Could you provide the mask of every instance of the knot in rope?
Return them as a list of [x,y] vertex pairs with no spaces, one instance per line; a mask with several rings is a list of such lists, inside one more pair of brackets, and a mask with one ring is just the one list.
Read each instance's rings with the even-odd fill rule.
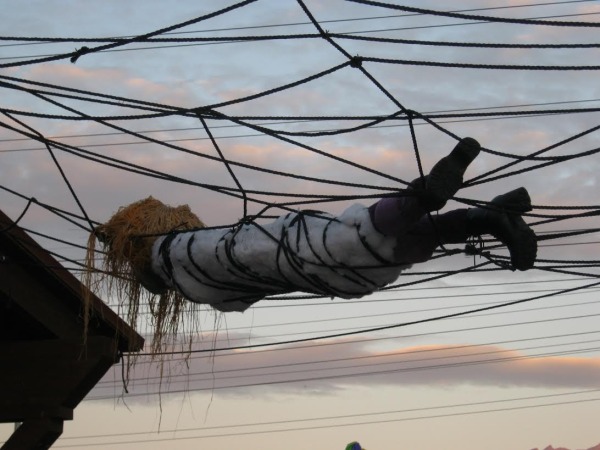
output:
[[350,60],[350,66],[354,68],[359,68],[361,67],[363,62],[363,58],[357,55],[357,56],[352,57]]
[[474,244],[467,244],[465,247],[464,251],[467,256],[475,256],[479,254],[480,254],[480,252],[476,247]]
[[239,226],[255,224],[255,220],[256,216],[252,215],[246,215],[238,220],[237,225]]
[[419,115],[418,114],[416,111],[409,109],[407,109],[404,111],[408,119],[411,120],[415,117]]
[[86,46],[82,46],[81,48],[76,50],[73,55],[70,59],[71,63],[76,63],[79,58],[84,55],[90,52],[90,48]]

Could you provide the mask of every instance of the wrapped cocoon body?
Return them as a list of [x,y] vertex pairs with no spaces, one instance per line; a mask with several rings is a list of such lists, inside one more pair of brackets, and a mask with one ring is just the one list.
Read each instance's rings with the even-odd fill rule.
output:
[[220,311],[243,311],[255,302],[267,296],[298,291],[345,298],[357,298],[371,293],[397,279],[402,270],[411,266],[394,263],[394,253],[397,237],[383,235],[374,228],[367,207],[355,204],[338,216],[321,212],[305,211],[289,213],[268,224],[244,223],[225,228],[208,228],[171,234],[158,238],[152,248],[152,269],[170,289],[174,289],[193,302],[208,304]]
[[[245,220],[233,226],[207,228],[187,205],[172,207],[150,197],[121,208],[104,224],[95,229],[88,242],[86,285],[92,289],[107,280],[107,289],[116,293],[120,304],[129,304],[128,316],[130,325],[137,326],[139,305],[149,308],[155,327],[153,347],[160,354],[162,338],[167,335],[176,337],[185,314],[193,313],[195,304],[207,304],[220,311],[242,311],[265,297],[295,292],[313,293],[322,296],[357,298],[367,295],[395,281],[404,269],[429,260],[439,244],[464,244],[469,237],[488,233],[508,247],[511,259],[503,264],[513,270],[527,270],[534,267],[537,251],[537,237],[521,216],[532,209],[531,198],[523,187],[496,197],[484,208],[458,209],[435,215],[429,214],[442,208],[462,186],[464,172],[479,152],[480,145],[472,138],[465,138],[425,176],[410,183],[409,188],[381,198],[371,206],[353,205],[337,217],[324,212],[306,211],[291,212],[267,224]],[[103,271],[95,270],[96,239],[104,244]]]

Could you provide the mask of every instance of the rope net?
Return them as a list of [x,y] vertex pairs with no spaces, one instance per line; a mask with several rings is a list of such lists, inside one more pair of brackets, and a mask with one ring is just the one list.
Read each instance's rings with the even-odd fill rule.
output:
[[[535,270],[561,277],[580,277],[584,282],[577,289],[590,289],[598,275],[599,260],[586,248],[569,246],[573,238],[585,238],[593,245],[600,208],[595,197],[600,101],[584,91],[600,66],[590,64],[599,46],[593,33],[600,25],[583,2],[565,2],[578,16],[545,17],[541,6],[529,17],[517,7],[448,12],[362,0],[343,2],[344,12],[332,19],[320,17],[315,6],[301,0],[280,3],[295,20],[282,24],[275,6],[249,0],[189,15],[190,19],[121,37],[0,36],[3,46],[12,53],[0,61],[0,129],[5,172],[0,186],[7,211],[77,275],[86,272],[86,235],[101,236],[109,216],[121,207],[152,195],[171,205],[187,204],[200,217],[166,224],[167,230],[265,221],[299,209],[339,211],[356,200],[367,204],[404,188],[463,137],[472,135],[483,144],[482,153],[453,203],[468,206],[486,205],[493,195],[524,185],[533,193],[533,210],[524,216],[537,234],[540,247]],[[156,336],[149,355],[176,354],[172,346],[197,332],[197,305],[126,288],[130,270],[120,261],[95,272],[108,278],[108,284],[96,288],[136,328]],[[468,246],[441,248],[431,262],[402,274],[386,291],[422,285],[461,274],[504,273],[508,257],[504,247],[488,238]],[[316,301],[318,295],[296,294],[269,298],[279,304]],[[343,336],[387,328],[373,327],[341,333],[325,333],[307,338]],[[541,79],[547,88],[536,91],[537,98],[526,94]],[[141,227],[125,245],[145,237],[148,230]],[[384,29],[367,29],[376,18],[386,24]],[[105,251],[98,247],[88,258],[89,265]],[[550,87],[567,85],[573,88],[555,95]],[[449,318],[443,313],[410,323]],[[256,19],[266,10],[274,22]],[[499,36],[494,43],[485,38],[490,35]],[[471,308],[459,315],[487,308]],[[538,299],[536,294],[518,302]],[[547,295],[564,293],[558,288]]]

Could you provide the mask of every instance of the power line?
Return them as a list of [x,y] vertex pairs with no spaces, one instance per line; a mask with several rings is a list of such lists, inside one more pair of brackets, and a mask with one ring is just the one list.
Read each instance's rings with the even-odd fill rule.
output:
[[[151,395],[162,395],[206,391],[216,391],[265,386],[272,386],[284,384],[303,383],[318,381],[327,381],[343,379],[409,373],[436,370],[452,369],[479,365],[494,364],[561,356],[571,356],[576,354],[597,353],[600,347],[596,346],[582,349],[557,352],[550,352],[531,355],[512,356],[432,365],[425,365],[393,369],[347,372],[338,374],[315,376],[309,375],[299,378],[287,378],[265,381],[246,381],[255,375],[242,376],[220,377],[219,380],[230,378],[244,378],[245,381],[239,384],[225,385],[217,385],[212,381],[216,379],[208,378],[203,381],[211,381],[210,387],[192,387],[186,384],[185,388],[171,389],[162,389],[162,382],[158,383],[160,389],[150,392],[128,393],[127,398],[144,397]],[[97,401],[115,399],[114,395],[101,395],[88,397],[85,401]],[[321,369],[309,369],[296,371],[283,372],[282,375],[308,372],[313,373]],[[368,366],[388,365],[388,363],[378,363]],[[266,374],[259,374],[255,376],[264,378]],[[352,367],[365,368],[364,364]],[[337,370],[334,368],[322,370],[332,371]],[[391,364],[401,364],[404,362],[392,362]]]
[[255,2],[257,0],[242,0],[237,3],[205,15],[188,20],[147,33],[119,42],[115,42],[97,46],[92,48],[83,47],[75,51],[62,54],[36,58],[26,61],[22,61],[18,63],[10,63],[0,64],[0,68],[16,67],[25,65],[38,64],[67,59],[74,63],[82,56],[90,53],[110,50],[133,42],[142,42],[149,38],[174,30],[181,28],[222,15]]
[[[244,30],[253,29],[258,29],[299,26],[302,25],[312,25],[311,22],[293,22],[289,23],[248,26],[228,27],[209,29],[190,31],[173,31],[162,33],[164,35],[181,35],[185,34]],[[552,6],[564,4],[581,3],[588,3],[596,0],[570,0],[568,1],[561,1],[502,6],[456,10],[452,12],[472,12],[511,9],[542,6]],[[79,38],[23,37],[14,37],[0,36],[0,40],[8,41],[13,40],[23,40],[27,42],[25,45],[40,44],[46,44],[51,43],[58,39],[59,41],[68,40],[71,42],[91,42],[85,38]],[[424,15],[420,13],[411,13],[407,14],[399,14],[378,16],[360,17],[341,19],[329,19],[319,20],[323,24],[376,20],[413,16]],[[107,40],[118,40],[135,38],[137,36],[128,35],[126,36],[117,36],[110,38],[103,38]],[[0,47],[12,45],[10,44],[0,45]],[[41,42],[35,42],[31,43],[29,42],[38,40]]]
[[[138,356],[156,356],[179,355],[188,355],[198,353],[213,353],[236,350],[244,350],[305,343],[320,340],[328,340],[394,329],[415,325],[454,318],[505,307],[571,292],[590,287],[600,285],[600,281],[585,286],[562,290],[539,296],[502,303],[490,306],[482,307],[456,313],[435,316],[423,319],[375,327],[365,328],[354,331],[323,335],[306,338],[292,339],[274,342],[233,346],[207,349],[200,349],[177,351],[170,351],[139,353]],[[573,316],[569,319],[580,318],[579,316]],[[495,326],[490,325],[484,328],[494,328]],[[594,314],[589,316],[581,316],[581,318],[595,316]]]
[[[272,347],[253,350],[253,352],[265,353],[280,352],[288,352],[310,348],[314,348],[334,346],[355,345],[357,342],[363,344],[368,342],[373,343],[398,339],[409,339],[414,338],[429,337],[437,335],[446,335],[456,333],[466,333],[512,327],[528,326],[573,320],[585,319],[598,316],[596,315],[583,315],[579,316],[574,316],[509,323],[463,328],[455,328],[447,330],[440,330],[397,336],[391,336],[363,338],[356,341],[330,341],[299,345],[292,347]],[[209,351],[201,354],[188,355],[181,351],[180,358],[172,358],[168,361],[176,362],[179,361],[184,362],[190,359],[211,359],[215,357]],[[153,354],[146,354],[141,357],[142,359],[137,361],[136,364],[156,364],[156,360],[152,359],[143,359],[149,357],[153,358]],[[219,358],[232,357],[240,357],[244,353],[236,352],[229,353],[225,352],[219,354]],[[572,334],[566,334],[572,336],[593,334],[599,332],[596,330],[590,330]]]
[[[264,341],[264,340],[284,337],[289,339],[294,336],[299,336],[308,335],[313,337],[305,339],[306,343],[312,340],[321,340],[323,334],[327,334],[354,331],[362,331],[364,326],[360,327],[350,327],[331,329],[296,332],[292,333],[290,332],[260,336],[252,336],[254,340]],[[484,316],[503,314],[521,314],[525,312],[538,311],[546,311],[561,308],[570,308],[579,306],[596,305],[598,301],[592,301],[588,302],[575,303],[567,305],[544,307],[512,311],[491,313],[480,315],[474,315],[469,318],[480,318]],[[224,341],[230,345],[234,342],[239,341],[249,341],[250,336],[236,338],[230,337],[219,339],[217,337],[218,332],[223,330],[205,330],[204,333],[215,333],[215,337],[211,343],[216,345]],[[203,349],[201,350],[193,350],[191,353],[187,351],[175,352],[172,354],[183,355],[182,360],[195,359],[188,354],[199,353],[210,353],[211,349]],[[396,339],[396,336],[391,336],[384,338],[376,338],[373,340],[389,340]],[[390,313],[381,315],[393,316],[405,313]],[[457,309],[460,307],[456,307],[440,308],[440,310],[447,309]],[[575,316],[570,319],[580,319],[586,317]],[[153,353],[141,354],[144,356],[154,356]],[[371,318],[371,315],[366,315],[365,318]],[[271,326],[280,326],[278,323]],[[372,339],[364,339],[364,341],[369,341]],[[447,332],[453,331],[452,329],[445,331]],[[499,303],[495,302],[493,304],[497,305]],[[377,325],[381,327],[386,325]],[[224,331],[233,331],[228,329]],[[260,347],[261,343],[256,345]]]
[[[447,113],[464,113],[478,111],[519,108],[594,102],[600,102],[600,98],[595,99],[585,99],[564,101],[521,104],[472,108],[466,108],[451,110],[429,111],[423,113],[430,117],[447,117]],[[380,116],[298,116],[293,119],[265,123],[261,125],[273,125],[307,123],[317,123],[325,121],[336,121],[347,120],[351,121],[374,120],[384,117]],[[87,133],[49,136],[48,139],[63,139],[97,137],[127,135],[127,133],[119,132],[104,132],[102,133]],[[177,128],[146,129],[135,132],[141,134],[193,131],[198,131],[202,129],[201,127],[181,127]],[[223,125],[212,125],[212,129],[242,128],[240,124],[225,124]],[[0,142],[14,142],[29,141],[29,138],[0,138]],[[402,117],[395,117],[387,119],[390,121],[407,120]],[[248,135],[242,136],[219,136],[219,139],[235,137],[247,137]],[[559,110],[549,110],[548,114],[560,114]],[[268,120],[269,118],[256,116],[254,120]],[[253,120],[250,117],[245,117],[246,120]],[[505,111],[505,113],[511,113],[514,111]],[[0,150],[9,152],[12,150]],[[375,129],[381,126],[374,126]],[[524,110],[520,112],[529,112]]]
[[357,422],[341,424],[318,425],[307,427],[303,427],[265,430],[261,431],[233,432],[228,432],[225,434],[218,434],[198,436],[165,438],[152,439],[129,441],[94,443],[89,443],[77,445],[57,445],[56,448],[62,448],[83,447],[103,445],[120,445],[174,441],[227,437],[290,432],[295,431],[307,431],[321,429],[327,429],[352,426],[351,427],[377,424],[430,419],[435,419],[491,413],[498,412],[504,412],[546,407],[553,406],[560,406],[586,403],[600,401],[600,398],[590,398],[586,399],[522,406],[452,413],[426,416],[370,421]]
[[[0,41],[20,41],[20,44],[2,44],[0,47],[19,46],[47,44],[51,44],[57,42],[82,42],[86,43],[95,42],[111,42],[135,39],[137,36],[128,35],[126,36],[117,36],[105,38],[64,38],[48,37],[0,36]],[[301,26],[312,25],[312,22],[292,22],[277,24],[269,24],[249,26],[227,27],[188,31],[173,31],[162,33],[160,35],[168,36],[190,34],[210,33],[228,31],[233,31],[276,28],[287,28],[297,26]],[[546,6],[554,6],[564,4],[583,3],[587,3],[595,0],[572,0],[570,1],[563,1],[525,4],[517,5],[476,8],[456,10],[451,12],[457,13],[513,9]],[[321,24],[343,23],[400,18],[427,15],[423,13],[410,13],[406,14],[397,14],[363,17],[357,17],[342,19],[329,19],[320,20]],[[158,39],[156,38],[149,38],[145,40]],[[584,13],[573,15],[586,15]],[[569,15],[563,15],[557,17],[564,17]]]
[[[378,416],[392,414],[422,412],[434,410],[459,408],[520,401],[525,401],[576,395],[597,393],[600,389],[590,389],[586,390],[574,391],[550,394],[502,399],[434,406],[396,410],[369,412],[331,416],[324,416],[299,419],[293,419],[274,421],[268,421],[230,425],[184,428],[178,429],[162,430],[163,433],[183,433],[193,431],[200,431],[249,427],[295,423],[310,422],[321,422],[329,420],[347,419],[352,418]],[[156,434],[158,431],[148,431],[144,432],[136,432],[116,433],[97,435],[73,436],[65,436],[60,440],[91,439],[111,437],[134,436],[149,434]]]
[[[343,321],[357,319],[363,320],[378,317],[384,317],[451,310],[477,306],[499,305],[504,301],[496,301],[473,304],[465,304],[439,307],[404,310],[400,312],[389,312],[377,314],[363,314],[359,316],[339,317],[306,321],[269,324],[262,327],[269,327],[287,325],[301,325],[337,321]],[[407,301],[424,300],[430,300],[435,301],[459,298],[497,296],[507,296],[547,292],[556,292],[552,289],[531,290],[502,292],[490,292],[469,294],[445,295],[421,297],[370,299],[368,303],[387,303],[391,302],[396,304]],[[544,310],[549,310],[600,303],[600,299],[592,301],[560,305],[538,307],[471,315],[471,319],[493,315],[502,315]],[[333,303],[320,303],[302,304],[298,306],[323,306],[328,305],[345,306],[349,303],[344,300]],[[596,292],[600,289],[585,289],[568,295],[588,294],[592,292]],[[296,335],[317,333],[320,331],[306,331],[292,334]],[[150,315],[148,311],[140,311],[137,316],[142,317]],[[246,336],[241,338],[227,338],[228,341],[245,340]],[[251,327],[241,327],[236,329],[260,328],[262,326],[253,326]],[[345,331],[341,329],[334,330],[322,330],[319,332]],[[275,336],[259,336],[263,338],[280,337],[286,335],[277,335]],[[204,330],[204,333],[216,332],[220,330]],[[293,307],[293,304],[280,305],[287,308]],[[227,331],[235,331],[236,328],[227,328]],[[261,308],[268,310],[269,306]],[[359,329],[362,327],[356,327],[352,329]],[[145,304],[139,306],[149,306]],[[360,303],[356,300],[355,304]]]
[[[267,136],[276,138],[324,156],[331,156],[317,149],[306,145],[302,145],[298,142],[284,137],[275,130],[268,129],[263,126],[256,126],[235,118],[226,116],[224,114],[206,110],[207,118],[222,120],[227,120],[231,123],[262,132]],[[373,84],[386,94],[390,100],[402,109],[403,109],[397,100],[383,88],[383,86],[365,70],[360,67],[364,58],[359,60],[355,59],[351,59],[346,63],[332,68],[321,73],[327,75],[341,68],[350,67],[361,69]],[[49,93],[31,92],[39,98],[41,98],[56,106],[62,107],[77,115],[83,120],[99,122],[103,125],[118,129],[111,124],[107,123],[105,118],[94,117],[80,112],[48,98]],[[210,106],[211,108],[238,103],[244,101],[272,94],[272,93],[287,89],[305,82],[315,80],[315,75],[307,78],[247,97],[233,101]],[[127,169],[137,171],[137,173],[151,175],[161,179],[173,181],[177,178],[156,171],[152,172],[143,168],[134,167],[130,165]],[[156,114],[179,114],[183,112],[180,108],[168,107],[163,105],[159,105],[160,109]],[[130,135],[134,135],[149,142],[165,146],[165,141],[154,140],[150,139],[146,136],[141,136],[137,133],[129,130],[125,130],[121,128],[121,131]],[[133,103],[125,105],[126,107],[153,108],[157,106],[144,102],[138,102],[134,105]],[[69,148],[63,144],[53,143],[62,150],[67,150],[82,155],[81,149]],[[109,164],[116,168],[122,168],[124,161],[112,159]],[[417,115],[418,118],[425,120],[428,124],[439,127],[439,124],[433,122],[431,118],[421,115]],[[212,188],[223,193],[231,194],[231,191],[226,190],[222,187],[212,186]],[[89,152],[85,152],[86,158],[100,158],[100,155],[93,155]],[[361,169],[373,172],[368,167],[353,165]],[[349,162],[340,158],[335,158],[337,162],[347,163]],[[348,57],[348,53],[340,47],[336,47]],[[555,159],[554,162],[562,162],[566,159],[562,158],[560,159]],[[202,185],[203,188],[211,188],[210,186]],[[44,144],[48,142],[48,139],[43,139]],[[95,159],[94,162],[100,162],[100,159]],[[417,149],[415,148],[416,156],[418,157]],[[259,194],[268,194],[265,192],[259,192]],[[109,98],[109,96],[102,96],[102,98]],[[386,177],[384,173],[379,175]],[[177,180],[183,182],[187,182],[184,180]],[[445,133],[450,133],[447,129]],[[108,159],[103,160],[108,163]],[[412,121],[410,124],[412,130]],[[187,111],[188,114],[192,112]]]
[[[372,37],[363,35],[378,33],[397,31],[483,24],[487,24],[486,20],[481,22],[459,23],[377,29],[341,32],[328,34],[333,38],[348,40],[412,45],[473,48],[510,48],[533,49],[570,49],[599,48],[600,44],[596,43],[586,43],[564,44],[557,43],[541,44],[493,43],[445,41],[432,41],[409,39]],[[144,42],[161,43],[163,45],[129,47],[102,51],[103,53],[166,49],[225,44],[234,44],[280,40],[316,39],[321,36],[315,33],[309,34],[304,34],[266,35],[188,38],[149,38]],[[123,38],[19,38],[0,37],[0,40],[14,40],[27,42],[19,44],[5,44],[0,47],[47,44],[52,44],[60,42],[82,42],[86,43],[95,42],[125,43],[127,39]],[[589,13],[569,14],[534,17],[527,20],[588,16],[600,14],[593,12]],[[13,60],[52,57],[56,54],[39,54],[35,55],[1,57],[0,60]],[[180,43],[168,45],[166,43]]]
[[486,16],[460,13],[448,11],[444,11],[421,8],[398,5],[372,0],[347,0],[345,1],[371,6],[375,6],[390,9],[399,10],[405,12],[444,17],[455,18],[472,21],[480,21],[494,23],[499,23],[542,26],[571,27],[600,27],[600,23],[588,22],[552,21],[548,21],[536,19],[528,19]]
[[[559,337],[566,336],[597,334],[598,331],[519,339],[480,344],[459,345],[403,351],[405,350],[368,355],[305,361],[296,361],[277,364],[237,367],[229,369],[217,369],[213,368],[209,371],[188,371],[179,375],[144,376],[144,378],[130,378],[129,382],[135,382],[135,387],[156,385],[162,386],[163,382],[173,383],[178,379],[183,379],[188,387],[194,381],[203,382],[208,378],[197,379],[192,377],[208,375],[211,382],[217,375],[234,373],[234,376],[219,376],[218,380],[259,377],[260,376],[285,375],[308,372],[333,371],[369,367],[378,367],[396,364],[406,364],[436,361],[449,359],[470,358],[479,356],[515,352],[519,351],[594,343],[600,342],[596,339],[526,347],[484,351],[476,353],[462,353],[422,358],[408,359],[386,362],[373,362],[366,364],[357,364],[349,366],[319,367],[283,372],[272,372],[270,369],[291,368],[346,362],[387,359],[397,357],[409,357],[422,354],[435,354],[463,350],[481,348],[546,339],[555,339]],[[424,370],[454,367],[460,367],[463,363],[469,365],[473,363],[486,363],[492,360],[470,360],[465,362],[460,362],[456,365],[440,364],[426,366],[419,366],[419,370]],[[120,384],[120,380],[100,381],[96,387],[102,389]],[[500,359],[504,362],[539,357],[535,355],[524,355]],[[590,349],[576,349],[564,351],[567,353],[595,351],[597,347]],[[270,372],[265,372],[245,375],[240,373],[248,371],[268,370]],[[553,352],[548,356],[555,356],[559,353]],[[140,383],[142,379],[147,383]],[[159,380],[151,383],[150,380]],[[250,356],[246,354],[237,356]]]

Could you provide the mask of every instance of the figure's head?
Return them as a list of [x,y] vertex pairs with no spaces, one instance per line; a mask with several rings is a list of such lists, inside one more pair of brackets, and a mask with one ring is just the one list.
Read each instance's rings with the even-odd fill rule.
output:
[[105,223],[96,228],[95,235],[105,246],[105,269],[110,273],[138,281],[153,293],[162,293],[157,275],[153,275],[151,261],[152,247],[157,237],[174,231],[200,228],[204,227],[202,221],[192,213],[188,205],[173,207],[169,206],[151,197],[142,200],[121,208]]
[[362,448],[360,444],[358,442],[354,441],[347,445],[345,450],[367,450],[363,448]]
[[[175,338],[178,334],[178,326],[192,306],[187,306],[188,302],[176,291],[167,289],[160,276],[152,270],[152,247],[158,237],[173,232],[205,227],[201,220],[192,213],[188,205],[173,207],[166,205],[151,197],[142,200],[121,208],[104,224],[98,226],[90,236],[88,244],[87,267],[84,283],[91,291],[99,291],[103,285],[111,293],[115,294],[119,304],[125,306],[126,319],[133,330],[137,330],[140,305],[145,304],[153,320],[154,332],[152,343],[152,351],[159,353],[163,350],[163,337]],[[103,263],[101,270],[96,270],[95,257],[96,239],[104,244]],[[87,327],[89,319],[89,303],[87,303],[84,318]]]

